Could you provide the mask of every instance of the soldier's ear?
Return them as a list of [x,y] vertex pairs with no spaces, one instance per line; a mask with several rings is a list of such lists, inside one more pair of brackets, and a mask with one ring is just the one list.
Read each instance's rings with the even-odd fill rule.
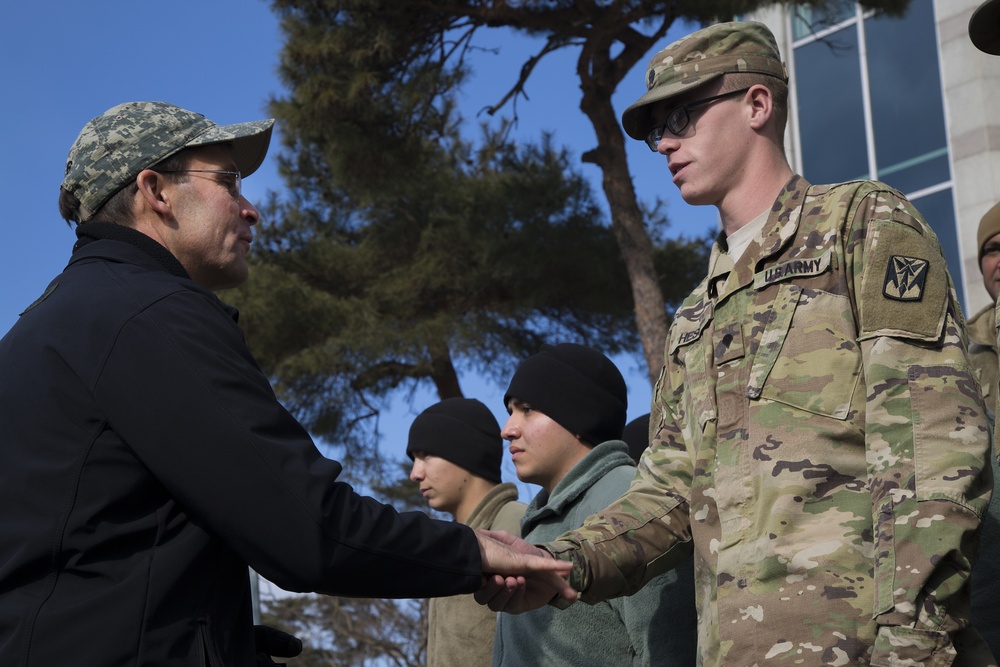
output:
[[761,84],[756,84],[747,92],[746,96],[749,106],[749,120],[751,128],[755,130],[760,130],[764,128],[773,114],[773,102],[770,90],[765,86]]

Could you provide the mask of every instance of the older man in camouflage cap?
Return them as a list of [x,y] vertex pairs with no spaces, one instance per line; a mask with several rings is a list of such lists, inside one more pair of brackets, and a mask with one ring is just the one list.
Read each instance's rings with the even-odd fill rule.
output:
[[94,118],[82,129],[67,158],[65,178],[61,187],[61,211],[67,221],[86,222],[114,195],[133,182],[140,172],[188,148],[224,144],[229,145],[235,168],[243,178],[252,174],[263,162],[270,140],[273,123],[272,119],[225,126],[220,126],[201,115],[175,106],[159,102],[133,102],[119,105]]
[[64,216],[77,224],[77,243],[67,266],[0,342],[0,506],[5,508],[0,541],[0,664],[47,667],[67,665],[246,666],[258,663],[255,654],[248,565],[285,589],[355,596],[422,597],[470,593],[481,585],[483,572],[538,575],[546,585],[575,596],[556,573],[569,565],[508,551],[487,534],[456,523],[431,520],[422,513],[403,514],[358,494],[338,479],[342,466],[321,456],[307,433],[278,401],[247,347],[235,315],[212,291],[241,284],[248,277],[246,259],[259,213],[241,192],[241,179],[262,164],[273,120],[221,126],[196,113],[159,101],[119,104],[87,123],[70,151],[59,201]]
[[[863,181],[815,187],[791,171],[782,149],[787,99],[786,75],[773,36],[763,24],[736,22],[709,26],[668,46],[653,58],[647,71],[648,91],[622,116],[624,128],[662,156],[685,202],[718,208],[722,229],[711,255],[708,275],[675,313],[651,410],[651,441],[629,490],[620,500],[544,548],[575,565],[569,581],[587,602],[632,593],[657,574],[694,555],[699,611],[699,665],[991,665],[992,659],[976,632],[968,632],[968,579],[977,549],[979,526],[992,490],[987,458],[990,442],[987,413],[966,351],[963,318],[938,242],[930,228],[904,196],[882,183]],[[477,595],[496,608],[523,608],[537,603],[490,586]]]

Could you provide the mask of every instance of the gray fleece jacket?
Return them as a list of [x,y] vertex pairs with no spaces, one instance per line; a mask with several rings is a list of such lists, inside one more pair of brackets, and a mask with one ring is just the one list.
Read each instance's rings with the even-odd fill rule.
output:
[[[602,667],[633,667],[642,666],[689,667],[696,662],[696,613],[692,564],[690,560],[679,568],[656,577],[636,594],[591,605],[577,603],[564,610],[549,606],[519,615],[498,614],[492,665],[499,667],[583,667],[591,665]],[[594,447],[555,487],[551,495],[543,490],[531,501],[521,524],[522,537],[533,544],[550,541],[566,531],[580,526],[589,515],[605,508],[626,490],[636,469],[624,441],[611,440]]]

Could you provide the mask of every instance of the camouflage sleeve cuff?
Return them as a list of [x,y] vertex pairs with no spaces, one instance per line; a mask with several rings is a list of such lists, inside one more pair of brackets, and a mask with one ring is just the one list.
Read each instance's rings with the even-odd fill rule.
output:
[[[551,543],[534,545],[539,548],[550,553],[555,558],[559,560],[567,560],[573,562],[572,557],[567,557],[574,548],[571,544],[556,542]],[[568,608],[574,604],[574,602],[566,599],[557,593],[548,603],[548,605],[560,610]],[[572,571],[569,580],[574,589],[579,590],[573,583]],[[574,567],[574,572],[576,571],[576,567]]]
[[569,574],[568,581],[573,589],[582,593],[589,585],[589,567],[579,547],[571,542],[561,541],[535,545],[547,551],[557,559],[573,563],[573,568]]

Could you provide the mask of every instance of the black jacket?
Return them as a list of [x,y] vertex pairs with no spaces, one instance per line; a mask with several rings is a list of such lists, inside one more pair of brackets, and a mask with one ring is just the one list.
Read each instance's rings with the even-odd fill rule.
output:
[[251,665],[253,660],[248,565],[284,589],[353,596],[419,597],[470,592],[480,584],[481,562],[474,532],[459,523],[433,521],[420,513],[401,513],[358,494],[338,479],[341,465],[320,455],[306,432],[282,407],[248,350],[232,309],[189,279],[180,264],[159,245],[135,231],[99,222],[80,227],[81,240],[67,267],[0,342],[0,662],[3,666],[122,665]]

